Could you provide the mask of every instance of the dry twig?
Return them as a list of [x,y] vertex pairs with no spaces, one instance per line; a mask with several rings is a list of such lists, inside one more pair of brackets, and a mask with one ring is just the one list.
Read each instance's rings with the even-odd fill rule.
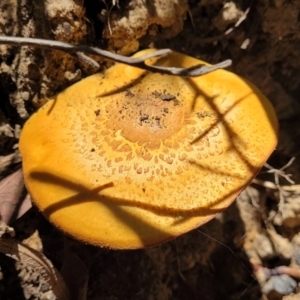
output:
[[21,46],[33,46],[41,48],[48,48],[63,51],[77,56],[78,58],[96,66],[97,62],[88,57],[84,53],[100,56],[117,62],[122,63],[153,72],[158,72],[164,74],[191,77],[199,76],[223,68],[230,66],[232,62],[230,59],[211,66],[202,65],[198,65],[188,68],[163,67],[157,66],[150,66],[145,63],[147,59],[160,56],[165,56],[173,52],[169,49],[162,49],[146,55],[136,58],[127,57],[106,51],[95,47],[91,47],[84,45],[74,45],[58,41],[49,40],[32,38],[0,36],[0,44],[5,44]]
[[[270,181],[260,180],[262,179],[255,178],[252,182],[261,186],[279,191],[279,202],[278,207],[281,212],[284,204],[285,197],[284,199],[284,192],[288,191],[291,192],[295,192],[300,190],[300,185],[295,185],[295,183],[291,178],[292,174],[286,174],[285,171],[289,166],[291,166],[295,159],[295,157],[292,157],[286,165],[285,165],[279,169],[277,169],[273,167],[267,163],[266,162],[264,166],[268,169],[267,173],[272,174],[274,174],[274,183]],[[287,181],[293,185],[290,186],[284,186],[280,185],[280,179],[281,177],[285,179]]]
[[[240,26],[240,24],[246,20],[249,13],[251,9],[253,2],[253,0],[252,0],[249,5],[248,7],[243,13],[234,25],[228,29],[223,33],[219,35],[211,37],[203,38],[200,39],[200,42],[205,43],[212,43],[216,41],[220,40],[231,33],[238,27]],[[188,9],[188,12],[192,21],[192,24],[195,29],[195,27],[191,13]]]
[[267,188],[276,189],[280,191],[281,190],[293,191],[296,189],[289,186],[281,186],[280,183],[279,178],[281,177],[288,181],[289,183],[294,184],[296,183],[291,179],[292,174],[286,174],[284,170],[285,170],[290,166],[291,166],[295,159],[295,157],[292,157],[287,164],[282,167],[279,169],[277,169],[273,167],[267,163],[266,162],[264,166],[268,169],[267,173],[272,174],[274,174],[274,179],[275,183],[268,181],[261,180],[256,178],[252,182]]
[[[261,179],[256,178],[254,179],[253,179],[252,183],[254,183],[263,187],[275,190],[278,190],[278,186],[274,183],[270,181],[261,180]],[[280,186],[281,190],[285,191],[292,192],[300,191],[300,184],[296,184],[292,185],[288,185]]]

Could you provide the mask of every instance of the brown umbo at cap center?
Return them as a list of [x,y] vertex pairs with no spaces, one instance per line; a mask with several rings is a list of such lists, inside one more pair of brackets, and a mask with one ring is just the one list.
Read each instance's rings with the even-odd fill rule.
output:
[[[139,83],[123,92],[116,94],[110,96],[111,102],[106,108],[104,113],[107,120],[103,124],[106,128],[110,129],[109,136],[114,140],[116,131],[121,132],[125,144],[129,146],[128,142],[137,143],[146,151],[149,149],[159,148],[161,144],[177,135],[186,124],[187,114],[189,114],[186,101],[184,101],[184,97],[193,97],[188,87],[185,86],[184,80],[178,77],[169,77],[158,74],[149,74],[146,78],[142,78]],[[163,92],[170,89],[175,91],[172,98],[165,100]],[[160,81],[160,85],[156,90],[157,81]]]
[[[117,63],[104,73],[91,76],[70,87],[52,99],[30,118],[22,132],[20,143],[26,185],[35,203],[50,221],[72,237],[91,244],[119,249],[131,249],[154,245],[177,236],[203,224],[227,207],[249,183],[263,165],[277,143],[277,120],[271,104],[256,87],[238,76],[224,70],[220,70],[195,78],[184,78],[147,72]],[[189,67],[203,62],[182,54],[175,53],[158,61],[153,59],[148,62],[168,66]],[[136,54],[141,55],[155,50],[150,49]]]

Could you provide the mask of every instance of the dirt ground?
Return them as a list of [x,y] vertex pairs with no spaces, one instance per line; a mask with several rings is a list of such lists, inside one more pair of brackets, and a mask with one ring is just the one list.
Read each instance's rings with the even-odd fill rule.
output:
[[[300,225],[300,167],[300,107],[299,103],[300,81],[300,0],[225,1],[217,0],[171,0],[163,1],[129,0],[123,1],[97,0],[43,0],[0,0],[0,35],[44,38],[91,45],[126,55],[149,47],[168,48],[194,56],[210,63],[216,63],[229,58],[233,60],[233,64],[229,69],[255,83],[274,105],[280,124],[280,137],[278,146],[257,178],[226,211],[205,225],[174,240],[149,249],[125,251],[116,251],[89,246],[68,238],[47,222],[34,206],[10,224],[16,232],[15,239],[43,253],[62,274],[72,293],[71,299],[139,299],[156,300],[197,299],[203,300],[222,299],[300,299],[300,236],[298,232]],[[20,47],[0,45],[0,175],[2,179],[21,166],[17,145],[21,128],[30,115],[44,103],[46,98],[54,95],[73,83],[93,73],[94,69],[65,53],[24,46]],[[17,262],[4,254],[0,254],[0,299],[55,299],[52,289],[39,272],[24,262]],[[95,57],[103,69],[113,64]]]

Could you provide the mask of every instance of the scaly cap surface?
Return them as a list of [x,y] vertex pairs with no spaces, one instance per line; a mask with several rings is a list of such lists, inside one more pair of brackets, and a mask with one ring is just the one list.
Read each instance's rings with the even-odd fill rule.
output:
[[[131,249],[154,245],[173,238],[205,223],[230,205],[256,174],[274,149],[277,142],[277,120],[272,106],[256,87],[236,75],[222,69],[196,78],[184,78],[148,72],[121,64],[117,64],[103,73],[91,76],[77,83],[54,97],[29,119],[22,132],[20,143],[26,185],[34,201],[42,212],[52,223],[72,237],[91,244],[118,249]],[[156,62],[158,65],[184,67],[189,67],[203,62],[183,54],[175,53]],[[137,54],[142,55],[155,50],[148,49]],[[155,63],[153,58],[149,63]]]

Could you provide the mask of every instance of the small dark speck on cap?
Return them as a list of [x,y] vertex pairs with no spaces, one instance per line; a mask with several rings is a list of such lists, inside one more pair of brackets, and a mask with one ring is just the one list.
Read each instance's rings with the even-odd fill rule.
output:
[[134,97],[134,95],[129,89],[127,90],[126,91],[125,96],[128,97]]

